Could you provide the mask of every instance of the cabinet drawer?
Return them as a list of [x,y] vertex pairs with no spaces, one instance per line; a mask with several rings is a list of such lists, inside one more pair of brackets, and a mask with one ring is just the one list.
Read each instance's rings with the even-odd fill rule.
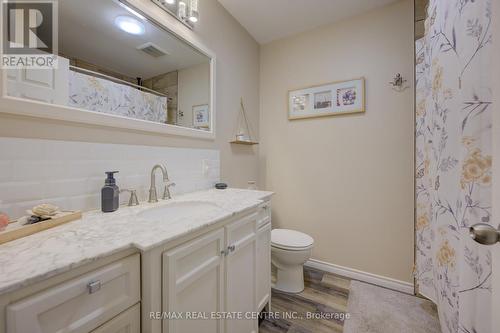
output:
[[258,228],[271,221],[271,204],[269,201],[261,204],[258,209],[258,215],[257,219],[258,223]]
[[106,323],[95,330],[91,333],[140,333],[140,305],[136,303],[136,305],[125,311]]
[[6,312],[7,320],[7,333],[16,333],[89,332],[131,306],[140,301],[140,255],[136,254],[103,267],[73,279],[7,306]]

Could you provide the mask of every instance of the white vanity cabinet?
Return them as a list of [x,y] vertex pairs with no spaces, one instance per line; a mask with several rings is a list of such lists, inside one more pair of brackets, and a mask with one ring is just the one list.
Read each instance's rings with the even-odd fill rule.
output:
[[140,252],[135,247],[128,248],[99,259],[0,296],[0,333],[54,333],[58,332],[83,333],[258,333],[258,313],[270,302],[271,288],[270,259],[271,219],[269,202],[265,203],[209,225],[186,233],[177,238]]
[[256,314],[263,309],[270,299],[270,238],[271,228],[269,212],[262,206],[256,210],[232,222],[217,230],[163,253],[163,272],[162,276],[163,294],[163,313],[170,316],[179,313],[195,315],[218,313],[229,317],[224,319],[218,318],[179,319],[171,319],[163,320],[163,333],[184,333],[199,332],[230,333],[254,333],[258,331],[258,322]]

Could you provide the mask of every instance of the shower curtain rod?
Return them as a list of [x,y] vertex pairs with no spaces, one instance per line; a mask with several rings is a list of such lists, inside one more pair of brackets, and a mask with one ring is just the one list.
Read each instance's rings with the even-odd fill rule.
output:
[[69,68],[75,71],[77,71],[102,77],[111,81],[118,83],[124,84],[138,89],[143,90],[161,97],[169,97],[166,95],[158,92],[148,88],[123,80],[98,72],[86,69],[72,65],[70,65]]

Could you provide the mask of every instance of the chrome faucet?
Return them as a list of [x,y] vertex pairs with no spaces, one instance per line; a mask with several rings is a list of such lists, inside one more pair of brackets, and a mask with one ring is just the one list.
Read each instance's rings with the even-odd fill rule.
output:
[[169,181],[168,173],[166,167],[163,165],[157,164],[152,168],[151,175],[151,184],[149,192],[149,198],[148,202],[150,203],[154,203],[158,202],[157,194],[156,185],[155,173],[158,168],[162,171],[163,179],[165,186],[163,195],[162,199],[164,200],[171,199],[171,196],[169,188],[176,185],[175,184],[175,183]]

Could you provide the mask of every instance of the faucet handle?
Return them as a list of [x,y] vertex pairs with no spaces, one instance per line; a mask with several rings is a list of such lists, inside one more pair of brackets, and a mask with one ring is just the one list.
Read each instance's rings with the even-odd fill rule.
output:
[[171,199],[170,187],[174,187],[177,185],[173,182],[168,181],[168,182],[165,183],[164,191],[162,199],[165,200]]
[[137,191],[134,189],[123,189],[119,191],[121,192],[119,193],[125,192],[129,192],[130,194],[129,203],[128,201],[128,206],[135,206],[139,205],[139,203],[137,195]]

